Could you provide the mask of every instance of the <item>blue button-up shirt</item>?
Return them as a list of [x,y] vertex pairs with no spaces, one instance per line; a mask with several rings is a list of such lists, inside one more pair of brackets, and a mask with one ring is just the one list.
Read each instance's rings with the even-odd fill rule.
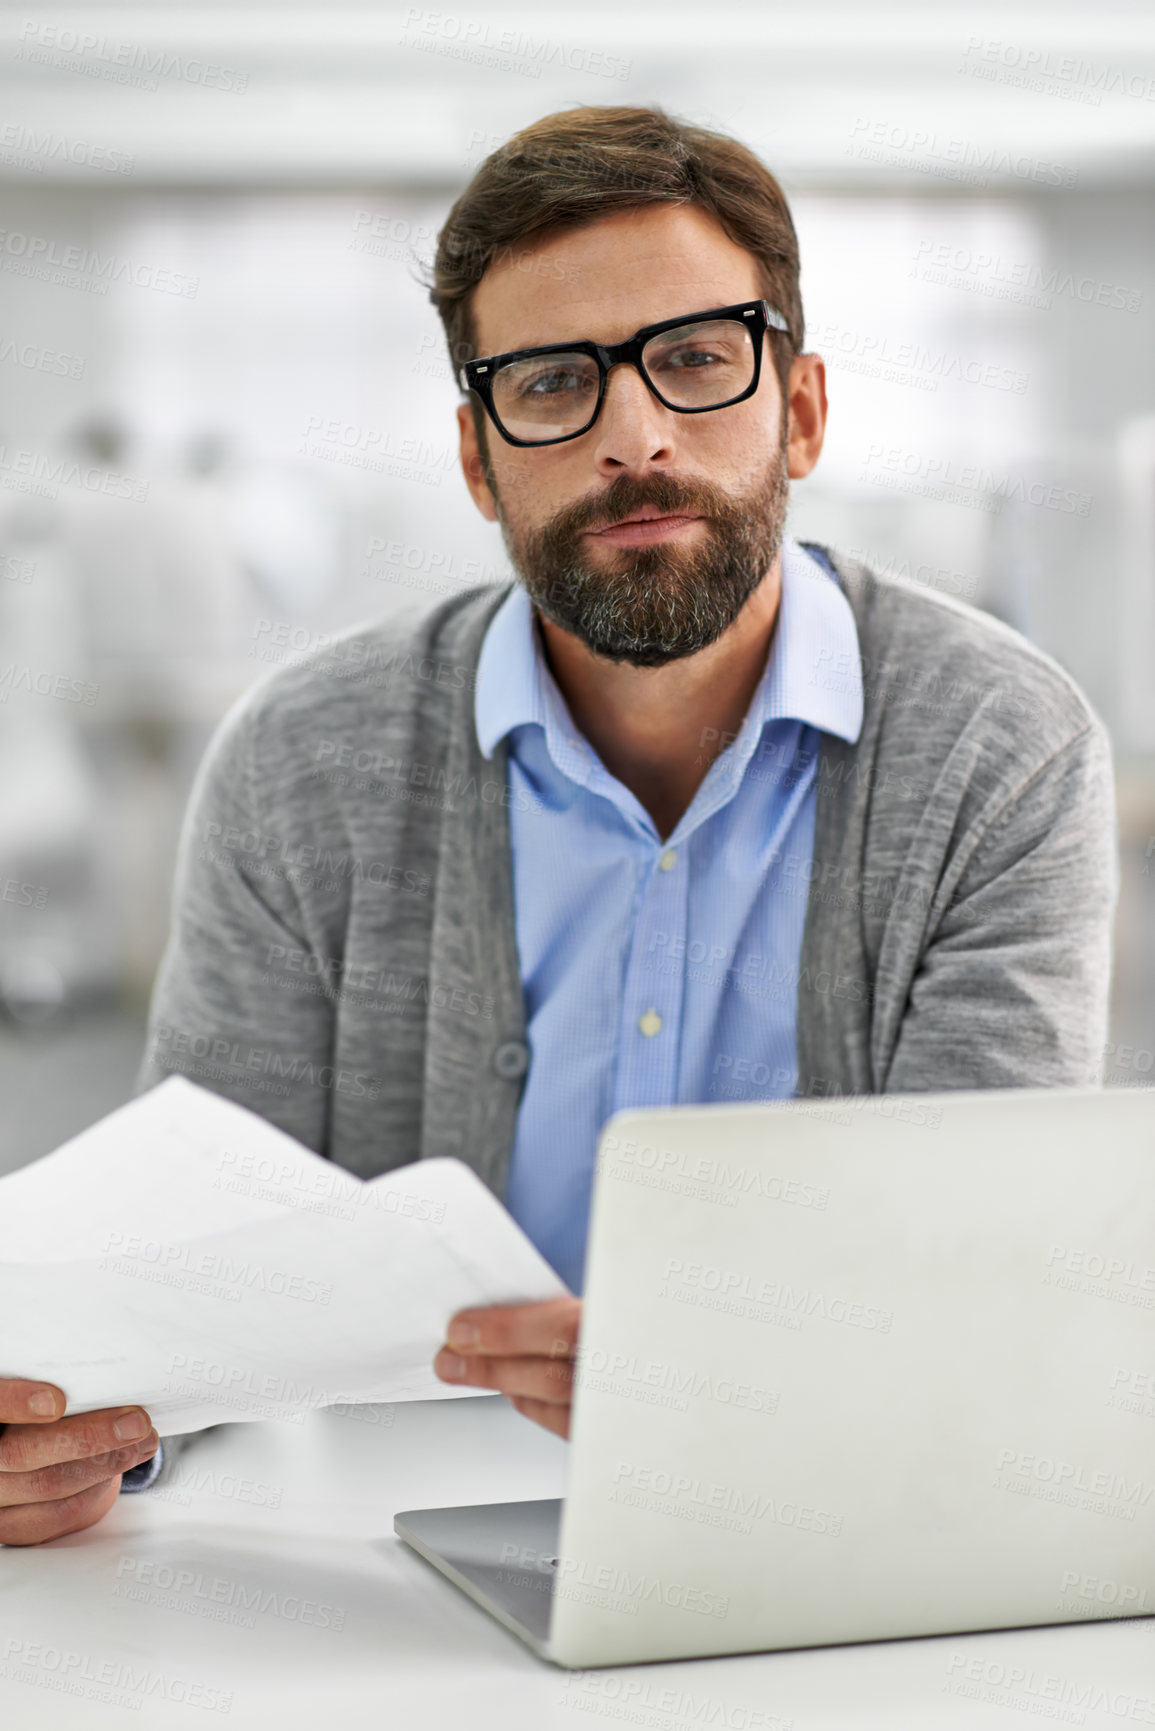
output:
[[796,1085],[796,994],[813,842],[820,732],[827,731],[854,742],[861,730],[863,699],[856,630],[851,609],[829,570],[789,538],[783,546],[781,602],[767,664],[739,732],[718,754],[672,834],[663,842],[647,810],[606,768],[576,727],[547,665],[528,595],[518,584],[494,616],[483,642],[476,681],[475,722],[485,757],[508,735],[515,922],[530,1053],[505,1198],[507,1208],[572,1291],[581,1290],[597,1135],[612,1112],[629,1107],[790,1097]]

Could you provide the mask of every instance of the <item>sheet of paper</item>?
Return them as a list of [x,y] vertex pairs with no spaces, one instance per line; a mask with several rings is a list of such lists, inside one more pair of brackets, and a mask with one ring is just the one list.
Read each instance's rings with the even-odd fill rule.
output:
[[544,1300],[566,1295],[566,1288],[479,1177],[455,1158],[422,1161],[366,1182],[321,1158],[250,1111],[174,1076],[42,1159],[0,1180],[0,1375],[49,1380],[64,1389],[71,1413],[136,1402],[148,1409],[162,1437],[224,1421],[294,1416],[318,1405],[448,1397],[478,1392],[443,1384],[431,1369],[451,1314],[465,1307]]

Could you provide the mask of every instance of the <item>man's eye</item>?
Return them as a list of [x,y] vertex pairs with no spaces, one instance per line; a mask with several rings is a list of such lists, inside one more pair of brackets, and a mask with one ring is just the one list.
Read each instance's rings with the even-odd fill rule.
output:
[[524,382],[520,389],[520,395],[541,397],[577,391],[582,388],[584,381],[580,375],[569,369],[553,369]]
[[715,352],[698,349],[688,349],[672,352],[663,358],[662,365],[677,370],[689,370],[702,368],[724,362],[727,358]]

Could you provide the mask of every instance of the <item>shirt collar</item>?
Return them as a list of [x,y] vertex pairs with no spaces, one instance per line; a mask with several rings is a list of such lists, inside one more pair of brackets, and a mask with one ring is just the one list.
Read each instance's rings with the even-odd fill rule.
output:
[[[735,744],[735,757],[748,758],[768,721],[797,719],[855,743],[863,721],[864,697],[856,627],[851,607],[834,576],[796,541],[786,537],[782,550],[782,597],[768,661]],[[481,752],[490,760],[499,742],[519,725],[536,723],[544,729],[550,754],[561,770],[585,783],[597,758],[578,733],[542,653],[535,628],[532,604],[523,586],[517,582],[490,622],[481,648],[475,686],[475,724]]]

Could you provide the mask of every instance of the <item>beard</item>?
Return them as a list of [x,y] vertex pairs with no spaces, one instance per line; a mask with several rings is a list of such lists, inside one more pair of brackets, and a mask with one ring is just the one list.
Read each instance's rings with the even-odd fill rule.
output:
[[[747,494],[729,495],[705,481],[684,482],[662,473],[641,481],[621,474],[604,493],[578,501],[526,536],[519,546],[491,482],[506,550],[533,603],[546,619],[577,637],[599,656],[640,667],[657,667],[695,653],[715,642],[732,623],[777,558],[782,543],[789,491],[785,440],[763,482]],[[637,548],[614,547],[597,562],[585,555],[581,532],[629,517],[646,505],[663,514],[699,515],[707,521],[699,546],[667,541]]]

